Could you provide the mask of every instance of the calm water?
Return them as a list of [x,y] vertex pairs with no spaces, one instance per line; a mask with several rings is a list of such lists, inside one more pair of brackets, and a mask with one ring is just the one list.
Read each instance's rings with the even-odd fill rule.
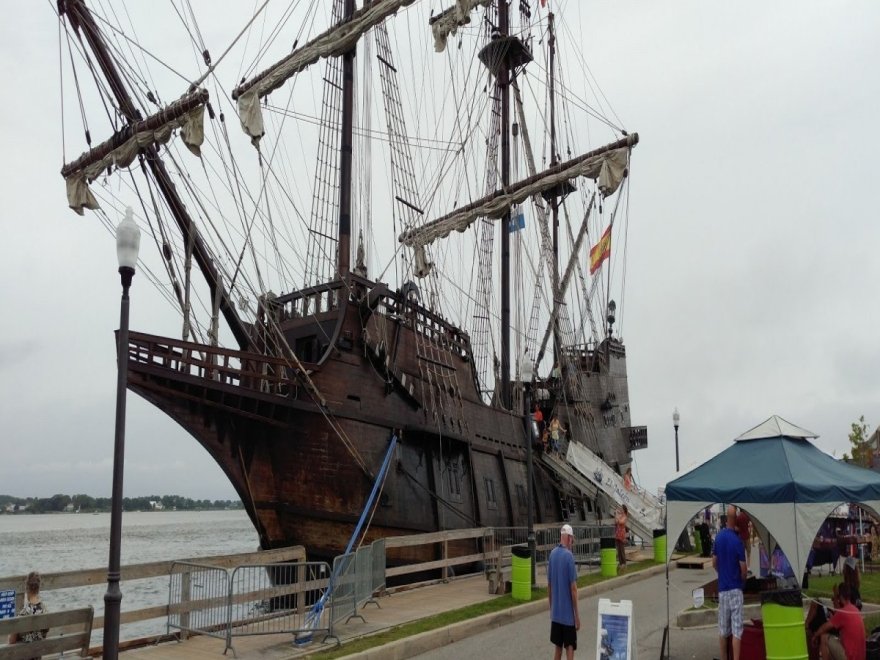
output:
[[[95,568],[106,569],[109,549],[110,513],[85,514],[0,515],[0,576],[20,575],[35,570],[46,573]],[[147,562],[249,552],[259,549],[257,534],[244,511],[209,511],[205,512],[124,512],[121,554],[122,565]],[[165,604],[168,598],[168,578],[121,582],[123,611]],[[103,597],[107,587],[103,585],[43,592],[43,600],[51,610],[93,605],[96,616],[103,616]],[[126,639],[165,631],[165,621],[159,619],[122,626],[121,637]],[[93,644],[99,644],[101,637],[99,629],[92,635]]]

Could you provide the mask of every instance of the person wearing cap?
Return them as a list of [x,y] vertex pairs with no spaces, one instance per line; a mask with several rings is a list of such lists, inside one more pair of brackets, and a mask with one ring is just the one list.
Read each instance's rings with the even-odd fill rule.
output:
[[728,660],[727,646],[728,639],[732,637],[733,660],[739,660],[743,627],[743,588],[747,570],[744,546],[735,530],[736,507],[731,505],[727,508],[726,527],[717,534],[712,551],[712,564],[718,574],[718,622],[721,660]]
[[551,551],[547,565],[548,593],[551,615],[551,642],[555,647],[554,660],[561,660],[563,647],[565,649],[567,659],[572,660],[577,646],[577,632],[580,627],[577,590],[577,576],[575,562],[571,549],[574,539],[572,527],[566,523],[560,530],[560,544]]

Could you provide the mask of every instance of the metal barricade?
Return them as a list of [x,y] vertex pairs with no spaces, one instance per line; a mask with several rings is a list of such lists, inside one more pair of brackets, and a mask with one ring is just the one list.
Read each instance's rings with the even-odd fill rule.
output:
[[373,602],[377,604],[372,595],[378,592],[384,592],[386,585],[386,551],[385,538],[374,541],[371,545],[372,553],[371,582],[371,598],[369,602]]
[[218,567],[187,562],[174,562],[171,568],[169,584],[168,613],[165,632],[175,629],[187,634],[202,634],[222,638],[227,637],[227,601],[229,589],[228,571]]
[[334,560],[333,565],[334,583],[331,598],[331,626],[344,619],[348,621],[353,617],[357,616],[356,587],[356,553],[349,553],[344,555],[337,556]]
[[229,583],[227,621],[227,649],[232,648],[232,639],[239,636],[287,633],[291,634],[324,632],[326,637],[332,634],[332,618],[325,610],[317,619],[306,621],[312,606],[320,599],[327,587],[330,574],[329,565],[324,562],[291,562],[277,564],[245,565],[237,567],[232,571]]

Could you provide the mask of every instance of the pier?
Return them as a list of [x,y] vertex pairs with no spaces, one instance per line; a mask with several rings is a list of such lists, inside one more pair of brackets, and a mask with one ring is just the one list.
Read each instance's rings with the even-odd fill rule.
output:
[[[373,555],[361,574],[343,571],[334,596],[318,621],[309,644],[294,644],[317,594],[326,589],[331,566],[306,560],[303,548],[284,548],[265,552],[194,558],[122,567],[123,593],[139,580],[160,578],[169,595],[167,604],[122,611],[121,650],[127,657],[162,660],[232,657],[275,660],[300,658],[412,625],[400,638],[386,643],[384,636],[371,640],[375,646],[354,657],[406,658],[451,644],[470,644],[469,638],[484,633],[511,637],[525,648],[547,651],[549,624],[546,598],[541,591],[531,602],[512,603],[503,586],[510,580],[510,546],[526,542],[526,528],[474,528],[382,539],[376,542],[382,553]],[[632,599],[635,605],[635,636],[640,652],[658,653],[666,617],[666,564],[654,564],[651,547],[629,547],[628,560],[637,566],[619,577],[600,578],[599,539],[612,531],[610,525],[575,525],[578,573],[590,582],[579,589],[582,613],[581,647],[590,650],[595,643],[597,598]],[[674,559],[669,565],[671,581],[672,658],[692,656],[676,654],[677,650],[704,648],[710,654],[718,644],[714,625],[686,631],[676,626],[676,617],[689,603],[692,589],[715,577],[711,569],[677,570]],[[104,568],[43,575],[46,602],[61,603],[60,592],[71,587],[97,585],[103,589]],[[545,557],[558,542],[558,524],[536,526],[537,565],[536,587],[546,587]],[[426,549],[437,558],[426,562],[380,567],[375,562],[386,550]],[[166,633],[134,638],[126,637],[124,624],[155,619],[164,625]],[[450,623],[430,624],[438,616],[483,603],[489,613]],[[103,616],[96,616],[89,656],[100,657]],[[0,578],[0,588],[21,591],[23,576]],[[365,563],[352,554],[347,565],[364,567]],[[368,557],[373,547],[364,545],[359,552]],[[522,632],[523,627],[536,629],[535,634]],[[534,657],[516,653],[507,657]]]

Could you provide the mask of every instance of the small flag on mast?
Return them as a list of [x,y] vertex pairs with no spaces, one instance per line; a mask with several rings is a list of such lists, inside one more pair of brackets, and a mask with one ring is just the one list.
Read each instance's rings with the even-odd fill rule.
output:
[[509,224],[509,229],[510,233],[516,232],[525,228],[525,218],[524,213],[520,207],[515,207],[511,214],[511,218]]
[[604,232],[596,245],[591,248],[589,257],[590,263],[590,275],[594,274],[599,268],[604,261],[610,257],[611,249],[611,224]]

